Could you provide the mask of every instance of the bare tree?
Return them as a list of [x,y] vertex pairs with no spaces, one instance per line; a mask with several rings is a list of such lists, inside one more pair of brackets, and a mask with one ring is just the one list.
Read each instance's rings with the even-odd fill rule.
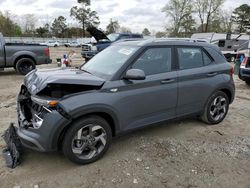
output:
[[132,33],[130,28],[123,26],[121,27],[120,28],[120,32],[125,33]]
[[120,26],[117,20],[113,21],[114,20],[110,19],[110,23],[108,24],[106,28],[107,32],[107,33],[111,34],[109,33],[114,33],[118,31],[120,27]]
[[226,0],[195,0],[195,3],[194,3],[196,11],[198,12],[198,15],[200,19],[201,25],[201,32],[208,32],[209,26],[209,24],[213,15],[217,13],[217,12],[224,2]]
[[26,14],[23,16],[24,22],[24,32],[29,34],[33,34],[35,32],[36,20],[36,16],[33,14]]

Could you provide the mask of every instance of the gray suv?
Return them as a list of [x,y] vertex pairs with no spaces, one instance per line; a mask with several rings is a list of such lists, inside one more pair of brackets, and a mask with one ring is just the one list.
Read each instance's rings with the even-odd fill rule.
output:
[[207,124],[218,124],[224,119],[229,109],[229,104],[234,101],[235,88],[233,78],[233,69],[216,46],[203,42],[188,40],[156,40],[128,41],[115,44],[104,50],[78,69],[45,70],[33,71],[26,76],[18,98],[18,125],[16,132],[23,146],[40,151],[49,151],[62,150],[65,156],[74,162],[81,164],[91,163],[101,158],[108,149],[113,137],[125,132],[167,120],[185,117],[198,117]]

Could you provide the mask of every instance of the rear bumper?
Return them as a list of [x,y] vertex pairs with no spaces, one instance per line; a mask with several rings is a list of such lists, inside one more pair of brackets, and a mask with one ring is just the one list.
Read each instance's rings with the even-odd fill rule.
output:
[[240,68],[239,71],[239,78],[244,81],[250,82],[250,68]]
[[48,58],[38,58],[37,61],[37,65],[47,64],[51,64],[52,63],[52,59]]

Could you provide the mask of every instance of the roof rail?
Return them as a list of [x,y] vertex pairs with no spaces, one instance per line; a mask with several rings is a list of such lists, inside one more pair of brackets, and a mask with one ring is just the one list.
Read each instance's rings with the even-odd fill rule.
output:
[[151,42],[169,41],[180,41],[195,42],[209,42],[207,40],[203,39],[199,39],[185,38],[156,38]]

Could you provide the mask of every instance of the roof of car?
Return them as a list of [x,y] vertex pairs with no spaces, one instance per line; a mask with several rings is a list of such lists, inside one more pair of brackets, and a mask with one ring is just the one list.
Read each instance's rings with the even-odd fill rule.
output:
[[126,35],[139,35],[137,36],[141,35],[140,36],[143,34],[133,33],[113,33],[113,34]]
[[216,45],[213,45],[209,43],[204,40],[197,39],[183,38],[154,38],[152,39],[139,40],[127,41],[122,41],[118,43],[114,44],[116,45],[120,45],[137,46],[151,46],[168,45],[177,45],[194,46],[206,46],[218,48]]

